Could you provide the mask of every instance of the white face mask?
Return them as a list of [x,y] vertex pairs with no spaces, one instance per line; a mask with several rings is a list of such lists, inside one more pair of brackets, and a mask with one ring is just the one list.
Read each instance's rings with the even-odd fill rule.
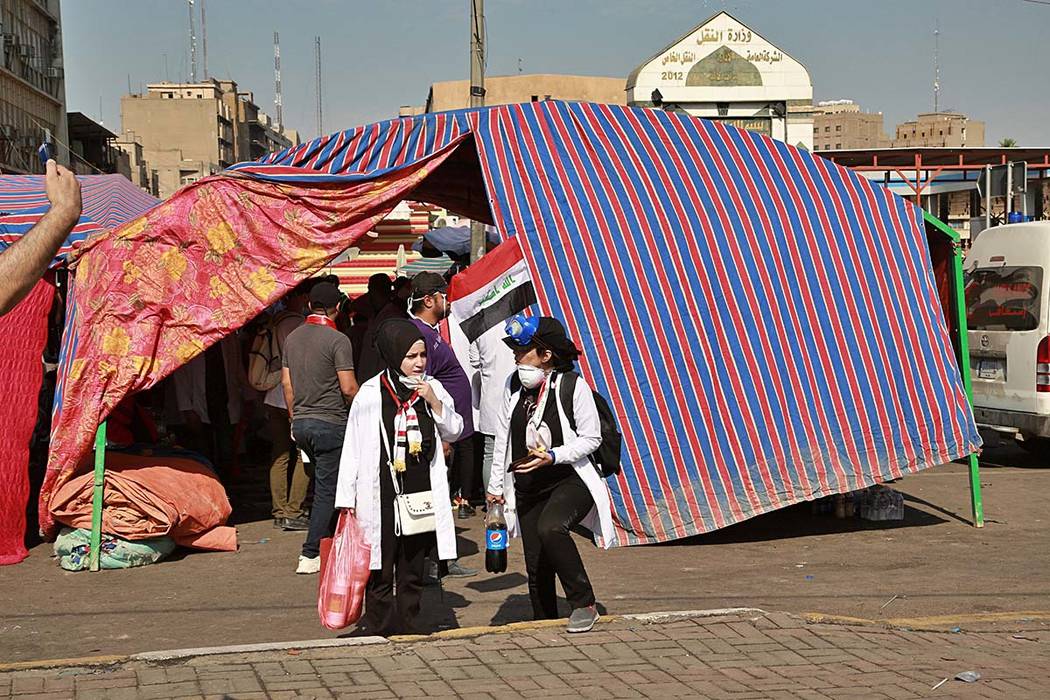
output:
[[546,377],[546,373],[542,368],[523,364],[517,364],[517,375],[523,387],[527,389],[534,389],[542,384]]
[[417,389],[426,379],[425,375],[401,375],[399,378],[400,383],[407,388],[411,390]]

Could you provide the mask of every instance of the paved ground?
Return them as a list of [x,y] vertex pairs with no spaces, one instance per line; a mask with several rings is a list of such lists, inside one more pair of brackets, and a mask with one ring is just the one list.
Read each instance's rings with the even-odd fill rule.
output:
[[[1043,698],[1050,671],[1050,635],[1046,633],[932,633],[863,626],[809,624],[796,616],[758,613],[660,621],[614,620],[585,635],[566,635],[559,626],[524,629],[460,638],[401,641],[340,648],[258,652],[193,658],[167,663],[131,661],[98,668],[79,666],[0,673],[0,696],[21,699],[59,698],[129,700],[176,697],[235,698],[402,698],[413,697],[526,698],[592,697],[601,698],[883,698]],[[972,684],[953,679],[962,671],[977,671],[982,678]]]
[[[988,527],[978,531],[969,526],[968,487],[963,467],[946,465],[906,479],[897,485],[907,496],[907,520],[902,523],[873,523],[812,516],[807,506],[785,510],[688,542],[601,552],[581,545],[601,602],[613,613],[741,607],[891,620],[905,626],[995,630],[1021,626],[1038,630],[1050,617],[1050,549],[1048,542],[1050,471],[1017,453],[996,458],[1019,466],[986,468],[983,472]],[[219,554],[186,554],[144,569],[95,573],[63,573],[48,556],[48,547],[39,545],[24,564],[0,568],[0,662],[229,644],[310,639],[332,635],[318,625],[315,609],[315,578],[292,574],[301,534],[274,531],[265,516],[265,492],[260,490],[239,505],[240,552]],[[519,546],[512,548],[509,573],[447,582],[443,591],[427,590],[421,624],[429,630],[507,623],[530,618]],[[477,553],[481,520],[468,521],[460,537],[465,564],[482,568],[483,556]]]

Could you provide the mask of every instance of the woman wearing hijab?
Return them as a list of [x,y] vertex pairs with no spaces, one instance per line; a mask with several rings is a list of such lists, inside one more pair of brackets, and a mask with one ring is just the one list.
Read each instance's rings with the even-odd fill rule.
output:
[[453,560],[457,555],[453,520],[442,441],[456,441],[462,429],[462,419],[456,412],[451,398],[438,381],[424,375],[427,354],[423,335],[412,321],[401,319],[385,320],[375,342],[386,369],[362,384],[349,414],[338,479],[336,506],[354,511],[371,549],[371,576],[366,587],[363,625],[370,633],[386,636],[410,631],[419,612],[424,574],[424,559],[436,536],[440,560]]
[[[509,534],[522,539],[532,606],[535,619],[559,618],[554,576],[558,577],[572,610],[567,632],[588,632],[599,619],[594,592],[570,531],[581,524],[594,534],[596,542],[607,548],[615,542],[609,495],[603,480],[589,458],[602,444],[600,420],[591,388],[573,370],[580,353],[557,318],[512,318],[504,341],[514,352],[518,370],[507,382],[503,408],[498,419],[494,455],[486,500],[504,504]],[[576,381],[570,396],[562,381]]]

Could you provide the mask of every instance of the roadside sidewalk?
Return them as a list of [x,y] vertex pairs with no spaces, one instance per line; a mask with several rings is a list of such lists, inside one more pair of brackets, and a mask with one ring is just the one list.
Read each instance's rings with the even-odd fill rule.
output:
[[[787,614],[744,610],[722,614],[674,613],[611,618],[586,635],[565,635],[563,623],[523,624],[488,630],[454,630],[424,638],[345,640],[347,646],[228,653],[152,660],[127,658],[96,667],[78,661],[52,667],[0,671],[0,697],[134,700],[172,697],[247,698],[405,698],[409,697],[532,698],[568,697],[797,698],[1043,697],[1050,672],[1050,629],[1017,632],[929,632],[872,625],[813,622]],[[968,669],[981,673],[981,680],[968,684],[952,678]]]

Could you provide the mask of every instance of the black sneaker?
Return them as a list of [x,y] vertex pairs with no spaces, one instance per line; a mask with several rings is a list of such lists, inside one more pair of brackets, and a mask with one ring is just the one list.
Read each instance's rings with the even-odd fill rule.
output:
[[458,510],[458,519],[468,519],[472,517],[476,514],[476,509],[465,501],[460,503]]
[[310,525],[309,521],[301,517],[295,518],[287,518],[283,519],[282,529],[286,531],[308,531]]

